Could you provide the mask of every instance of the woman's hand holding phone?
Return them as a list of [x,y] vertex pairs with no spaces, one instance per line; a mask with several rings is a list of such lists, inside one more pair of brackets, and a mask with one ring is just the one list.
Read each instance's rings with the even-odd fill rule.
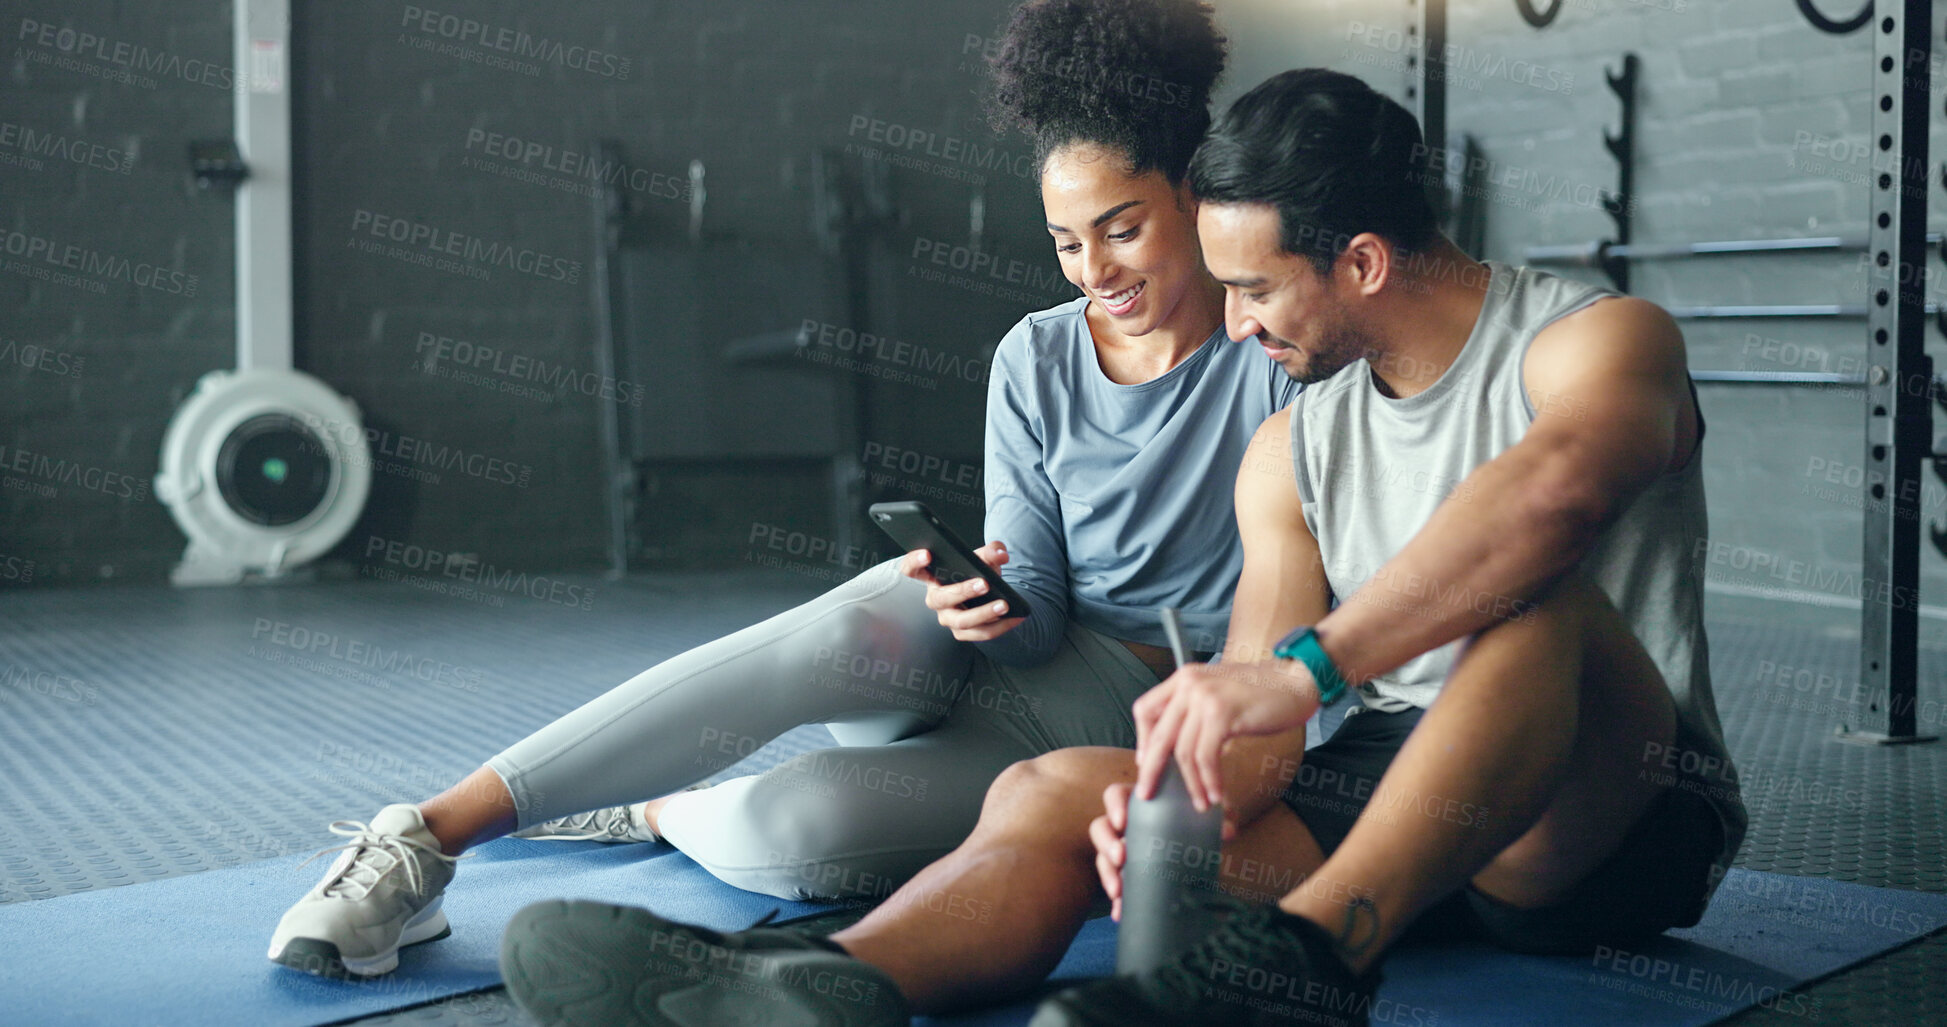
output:
[[[914,550],[901,559],[900,573],[927,584],[926,605],[937,613],[939,624],[951,630],[956,639],[964,641],[986,641],[999,637],[1019,626],[1024,618],[1007,616],[1006,601],[1000,599],[967,609],[960,609],[961,604],[988,592],[987,582],[977,577],[951,585],[941,585],[928,570],[932,555],[926,550]],[[988,566],[998,569],[1009,560],[1004,542],[994,541],[973,551]]]

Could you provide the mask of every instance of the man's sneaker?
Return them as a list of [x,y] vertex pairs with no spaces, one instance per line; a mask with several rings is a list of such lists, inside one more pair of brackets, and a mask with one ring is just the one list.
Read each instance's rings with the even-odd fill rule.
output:
[[444,855],[416,806],[396,803],[381,810],[368,825],[357,821],[336,821],[329,830],[352,841],[317,853],[342,852],[321,881],[283,915],[273,935],[268,954],[271,961],[320,976],[371,976],[390,972],[397,966],[399,947],[442,938],[452,933],[440,908],[442,892],[453,876],[454,857]]
[[1356,976],[1334,952],[1330,936],[1318,925],[1270,906],[1235,903],[1229,917],[1174,962],[1144,975],[1112,977],[1062,991],[1041,1004],[1029,1027],[1162,1027],[1180,1024],[1273,1025],[1298,1024],[1365,1027],[1380,978],[1377,968]]
[[642,814],[644,802],[589,811],[551,820],[513,833],[513,837],[532,840],[587,841],[610,843],[655,842],[662,840],[647,824]]
[[500,966],[509,994],[541,1025],[664,1027],[715,1027],[726,1024],[797,1025],[821,1027],[907,1027],[911,1016],[905,999],[884,971],[846,955],[836,944],[779,928],[758,928],[726,934],[661,918],[646,910],[594,902],[554,900],[528,905],[513,917],[501,941]]

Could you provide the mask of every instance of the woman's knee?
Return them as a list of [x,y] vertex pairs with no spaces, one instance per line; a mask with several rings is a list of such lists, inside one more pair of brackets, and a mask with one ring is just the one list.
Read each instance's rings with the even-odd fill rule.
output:
[[793,901],[882,897],[918,869],[952,848],[973,826],[972,812],[955,815],[953,792],[936,782],[824,751],[796,758],[766,773],[681,797],[666,809],[661,821],[667,838],[720,879],[739,887]]
[[718,878],[737,887],[788,900],[802,900],[835,896],[845,890],[846,882],[836,879],[843,871],[826,869],[829,844],[817,831],[829,810],[808,811],[805,793],[791,792],[799,801],[785,801],[776,782],[762,775],[735,779],[715,787],[677,796],[663,811],[659,824],[664,837]]
[[[866,684],[925,693],[932,698],[946,687],[946,679],[963,679],[973,656],[970,648],[958,643],[924,604],[924,588],[918,583],[895,574],[896,579],[865,590],[834,590],[841,600],[818,621],[812,659],[821,673]],[[883,577],[883,565],[859,576]]]

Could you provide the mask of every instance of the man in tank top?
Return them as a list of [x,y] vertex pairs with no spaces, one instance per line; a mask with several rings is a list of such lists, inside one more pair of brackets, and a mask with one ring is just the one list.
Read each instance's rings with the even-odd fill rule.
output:
[[[1139,750],[1067,748],[1013,766],[993,784],[974,835],[852,927],[815,942],[772,928],[721,935],[632,910],[596,917],[524,912],[509,928],[509,944],[546,948],[562,922],[561,946],[616,955],[630,988],[654,990],[662,1004],[795,1006],[840,1024],[904,1024],[908,1015],[1017,996],[1048,975],[1102,892],[1118,902],[1128,796],[1149,793],[1173,759],[1200,805],[1222,801],[1236,829],[1222,851],[1220,923],[1163,970],[1071,987],[1042,1003],[1033,1027],[1080,1024],[1432,1022],[1439,1015],[1376,997],[1382,954],[1407,931],[1462,932],[1525,953],[1628,953],[1665,929],[1695,924],[1742,841],[1746,819],[1711,693],[1697,555],[1706,544],[1699,413],[1679,330],[1659,307],[1528,269],[1473,261],[1438,233],[1424,191],[1425,148],[1411,114],[1354,78],[1316,69],[1282,74],[1244,96],[1218,123],[1191,166],[1206,264],[1227,289],[1227,328],[1310,387],[1258,430],[1237,477],[1234,502],[1245,555],[1222,661],[1186,666],[1135,703]],[[1359,703],[1331,737],[1296,760],[1272,755],[1321,708],[1349,688]]]
[[[1138,700],[1140,794],[1175,757],[1193,794],[1213,803],[1237,791],[1218,760],[1227,741],[1289,729],[1350,685],[1360,702],[1328,741],[1308,752],[1282,793],[1286,808],[1254,821],[1227,856],[1281,833],[1273,848],[1307,850],[1302,882],[1267,907],[1226,923],[1163,979],[1119,978],[1052,998],[1036,1025],[1256,1017],[1276,1003],[1350,1024],[1388,1018],[1372,1007],[1382,953],[1410,927],[1465,932],[1521,952],[1574,953],[1627,950],[1668,928],[1694,925],[1740,845],[1747,821],[1711,693],[1697,556],[1708,544],[1700,451],[1705,431],[1676,324],[1657,306],[1532,270],[1472,260],[1437,232],[1421,186],[1425,147],[1410,114],[1351,77],[1312,69],[1280,75],[1237,102],[1199,151],[1192,172],[1206,262],[1227,288],[1231,337],[1259,335],[1269,356],[1310,388],[1259,432],[1258,453],[1285,453],[1289,469],[1246,458],[1238,489],[1240,526],[1248,475],[1285,475],[1296,493],[1261,514],[1285,521],[1271,551],[1297,550],[1278,582],[1304,610],[1264,663],[1227,649],[1225,664],[1189,667]],[[1115,788],[1094,836],[1112,895],[1126,793]],[[1247,527],[1245,583],[1264,544]]]

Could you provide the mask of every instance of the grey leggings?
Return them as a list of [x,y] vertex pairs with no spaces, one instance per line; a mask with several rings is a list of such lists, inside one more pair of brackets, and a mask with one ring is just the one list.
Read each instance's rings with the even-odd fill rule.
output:
[[899,574],[891,560],[799,607],[664,661],[555,721],[488,761],[514,796],[521,828],[567,814],[668,794],[716,773],[793,726],[827,723],[841,746],[801,755],[769,771],[674,797],[660,816],[660,831],[672,844],[729,884],[787,899],[881,898],[964,840],[976,823],[987,787],[1009,764],[1071,745],[1134,747],[1131,702],[1158,679],[1119,641],[1072,623],[1052,660],[1031,668],[1002,667],[951,636],[924,604],[924,586]]

